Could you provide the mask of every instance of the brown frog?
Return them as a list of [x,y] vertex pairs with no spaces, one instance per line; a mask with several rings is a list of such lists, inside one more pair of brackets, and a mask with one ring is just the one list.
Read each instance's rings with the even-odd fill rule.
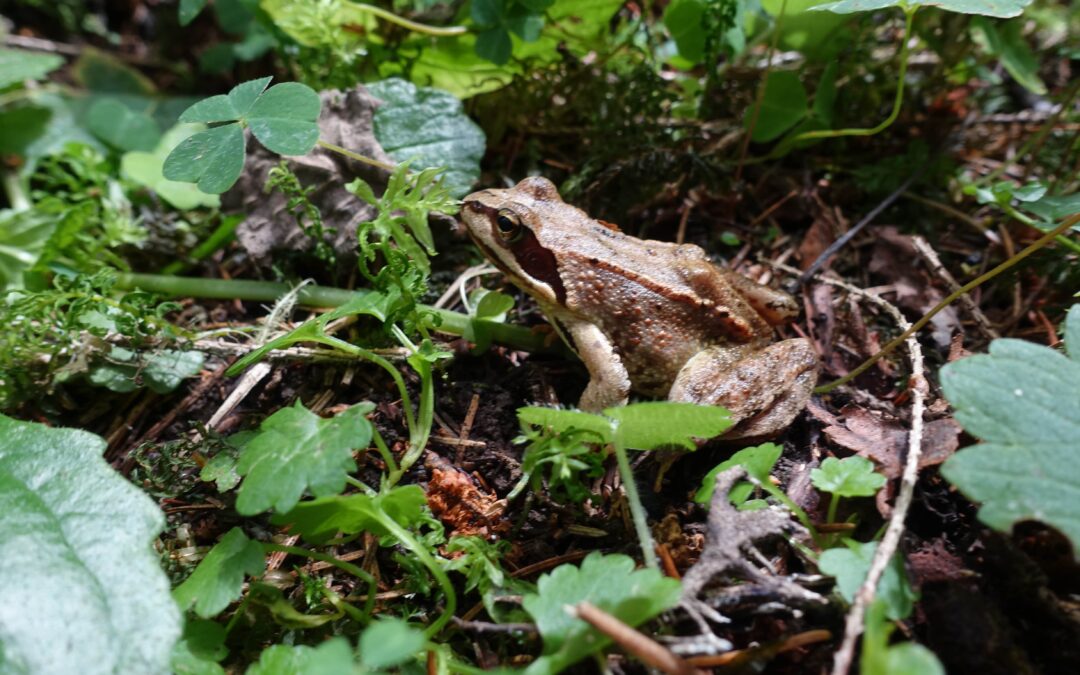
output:
[[462,214],[470,235],[488,259],[534,299],[586,365],[591,378],[578,405],[589,412],[625,403],[631,391],[676,401],[720,405],[730,410],[737,424],[725,438],[768,436],[786,427],[804,407],[816,382],[819,362],[808,339],[775,340],[773,327],[791,320],[799,311],[791,295],[762,286],[732,271],[715,267],[700,247],[634,238],[562,201],[555,186],[545,178],[531,176],[509,189],[481,190],[465,197]]

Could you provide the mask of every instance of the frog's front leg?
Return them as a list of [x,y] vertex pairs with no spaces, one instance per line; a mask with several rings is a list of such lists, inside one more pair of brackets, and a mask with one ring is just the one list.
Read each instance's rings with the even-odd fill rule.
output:
[[802,338],[785,340],[759,349],[747,347],[713,347],[702,351],[689,360],[679,372],[669,394],[669,400],[723,406],[731,412],[735,426],[723,436],[729,439],[773,435],[789,425],[806,404],[816,383],[818,371],[818,359],[810,342]]
[[609,338],[594,324],[578,320],[560,321],[560,326],[569,338],[573,348],[583,361],[590,375],[590,380],[579,401],[579,409],[597,413],[605,408],[626,404],[631,386],[630,378],[626,369]]

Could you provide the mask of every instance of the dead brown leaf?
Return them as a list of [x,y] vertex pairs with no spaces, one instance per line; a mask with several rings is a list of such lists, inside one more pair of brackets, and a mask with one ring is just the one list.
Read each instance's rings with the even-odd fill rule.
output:
[[427,488],[427,501],[432,513],[450,529],[450,535],[475,535],[484,537],[506,529],[507,523],[501,519],[507,503],[495,495],[481,491],[467,475],[454,468],[432,468],[432,476]]
[[[844,422],[827,426],[823,431],[830,441],[857,454],[872,460],[889,479],[898,479],[902,471],[902,460],[908,444],[908,431],[901,423],[880,413],[853,406],[847,406],[841,411]],[[943,418],[925,423],[919,469],[942,463],[957,450],[962,429],[952,418]]]

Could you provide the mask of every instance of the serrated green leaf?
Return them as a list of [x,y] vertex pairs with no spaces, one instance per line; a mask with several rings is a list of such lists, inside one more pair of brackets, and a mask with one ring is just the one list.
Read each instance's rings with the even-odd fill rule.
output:
[[602,416],[581,411],[550,408],[535,406],[518,408],[517,412],[519,420],[524,424],[550,429],[557,434],[573,429],[590,432],[596,436],[597,442],[608,443],[612,441],[614,432],[610,420]]
[[450,93],[430,87],[420,87],[401,79],[394,78],[367,85],[372,94],[383,102],[374,114],[374,130],[376,138],[384,150],[398,162],[412,160],[412,168],[444,167],[443,183],[453,197],[460,198],[469,192],[479,176],[479,163],[484,154],[486,140],[483,132],[464,112],[461,102]]
[[419,520],[423,509],[426,505],[426,495],[418,485],[398,486],[388,492],[376,495],[358,494],[322,498],[303,502],[284,515],[277,516],[272,520],[277,524],[290,524],[291,531],[301,534],[305,540],[317,544],[323,543],[339,533],[352,534],[363,531],[369,531],[381,536],[389,534],[380,521],[381,516],[388,517],[403,527],[409,527]]
[[402,664],[414,658],[417,653],[423,649],[427,642],[423,632],[412,627],[406,621],[396,618],[388,618],[377,621],[364,630],[359,639],[359,657],[362,664],[369,669],[385,669]]
[[165,132],[153,152],[128,152],[121,157],[121,170],[126,177],[153,191],[163,200],[177,209],[188,210],[200,207],[216,207],[220,205],[220,198],[216,195],[204,193],[191,183],[169,180],[164,177],[163,170],[164,163],[168,154],[185,139],[202,130],[201,125],[180,124]]
[[180,0],[178,10],[178,18],[181,26],[186,26],[192,22],[204,8],[208,0]]
[[981,15],[1002,18],[1010,18],[1020,15],[1033,0],[841,0],[837,2],[818,5],[810,9],[844,14],[869,11],[893,7],[901,7],[916,8],[926,6],[959,13]]
[[180,607],[185,610],[194,606],[195,613],[202,618],[210,618],[217,615],[241,595],[245,575],[257,576],[265,570],[265,561],[262,547],[258,542],[248,539],[241,529],[234,527],[211,549],[188,579],[173,591],[173,598]]
[[0,48],[0,89],[28,80],[39,80],[43,78],[50,72],[62,66],[64,62],[63,57],[53,54],[46,54],[17,49]]
[[170,180],[196,183],[201,191],[211,194],[220,194],[232,187],[242,171],[244,163],[244,136],[239,124],[231,123],[194,134],[182,141],[167,157],[163,166],[163,176]]
[[228,655],[228,650],[224,643],[226,636],[225,627],[213,621],[190,619],[185,622],[182,639],[174,646],[171,658],[171,667],[173,675],[224,675],[225,671],[218,663]]
[[841,459],[833,457],[826,458],[819,467],[811,471],[811,483],[819,490],[843,497],[872,497],[886,482],[886,476],[874,472],[874,465],[869,459],[859,456],[852,456]]
[[718,436],[732,426],[730,413],[723,407],[679,402],[657,401],[630,404],[625,406],[605,409],[603,414],[616,422],[615,440],[627,449],[648,450],[666,446],[679,446],[692,451],[696,446],[695,439],[710,439]]
[[[765,90],[751,136],[754,142],[762,143],[774,140],[806,117],[809,111],[807,94],[797,74],[789,71],[774,71],[769,74],[765,86]],[[754,117],[754,109],[752,105],[747,109],[744,119],[744,126],[749,129]]]
[[88,111],[86,120],[89,130],[112,147],[127,151],[148,151],[153,149],[160,140],[161,134],[156,122],[148,115],[136,112],[114,98],[107,97],[98,99]]
[[969,357],[942,367],[941,382],[947,398],[956,410],[956,420],[983,443],[959,451],[942,465],[942,474],[972,500],[982,504],[977,516],[987,525],[1006,532],[1018,520],[1038,520],[1058,528],[1072,541],[1075,553],[1080,556],[1080,501],[1072,497],[1080,493],[1080,463],[1076,462],[1080,429],[1080,363],[1049,347],[1014,339],[993,340],[989,354]]
[[[761,483],[768,482],[772,470],[782,453],[782,446],[771,443],[767,443],[742,449],[707,473],[694,497],[695,502],[707,505],[711,503],[717,475],[735,466],[742,466],[749,476]],[[737,506],[743,504],[752,490],[752,484],[745,482],[736,485],[729,494],[730,501]]]
[[236,508],[242,515],[253,515],[272,508],[281,513],[291,511],[306,489],[319,498],[339,493],[344,489],[347,473],[357,470],[351,451],[367,447],[372,438],[372,426],[365,416],[375,407],[369,403],[356,404],[332,418],[324,419],[306,409],[298,400],[295,406],[279,410],[262,422],[258,434],[247,443],[240,454],[237,470],[245,478],[239,490]]
[[[847,547],[828,549],[821,554],[818,565],[821,572],[835,578],[838,592],[848,603],[853,602],[855,596],[868,574],[872,559],[877,547],[877,542],[862,543],[846,540]],[[888,618],[899,621],[909,616],[918,597],[908,582],[900,557],[893,557],[879,581],[876,597],[885,603],[885,611]]]
[[1080,362],[1080,305],[1073,305],[1067,313],[1065,322],[1064,331],[1065,346],[1068,354],[1073,361]]
[[0,414],[0,533],[0,584],[4,589],[4,602],[0,604],[0,659],[4,672],[46,674],[168,673],[170,650],[180,634],[180,616],[151,543],[164,528],[165,518],[153,502],[113,470],[102,457],[107,444],[99,437],[86,432],[17,421]]
[[580,567],[566,563],[538,579],[537,593],[524,596],[523,607],[533,618],[544,641],[543,656],[532,663],[525,672],[531,675],[558,672],[587,656],[611,644],[611,640],[582,620],[568,614],[565,606],[588,602],[609,613],[628,625],[637,626],[676,604],[680,594],[680,585],[677,580],[665,577],[656,569],[635,569],[635,562],[627,556],[618,554],[609,555],[593,552],[583,560]]
[[353,672],[353,653],[348,641],[342,637],[334,637],[314,648],[303,645],[274,645],[264,650],[260,655],[259,661],[248,668],[245,675],[330,675]]

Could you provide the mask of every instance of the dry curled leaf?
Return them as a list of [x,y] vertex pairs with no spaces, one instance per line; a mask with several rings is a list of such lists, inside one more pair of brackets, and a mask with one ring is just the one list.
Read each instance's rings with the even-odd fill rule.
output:
[[432,469],[432,476],[427,489],[427,501],[432,513],[450,529],[450,536],[464,536],[473,535],[485,537],[505,529],[507,524],[502,518],[506,504],[495,495],[481,491],[466,474],[452,467]]

